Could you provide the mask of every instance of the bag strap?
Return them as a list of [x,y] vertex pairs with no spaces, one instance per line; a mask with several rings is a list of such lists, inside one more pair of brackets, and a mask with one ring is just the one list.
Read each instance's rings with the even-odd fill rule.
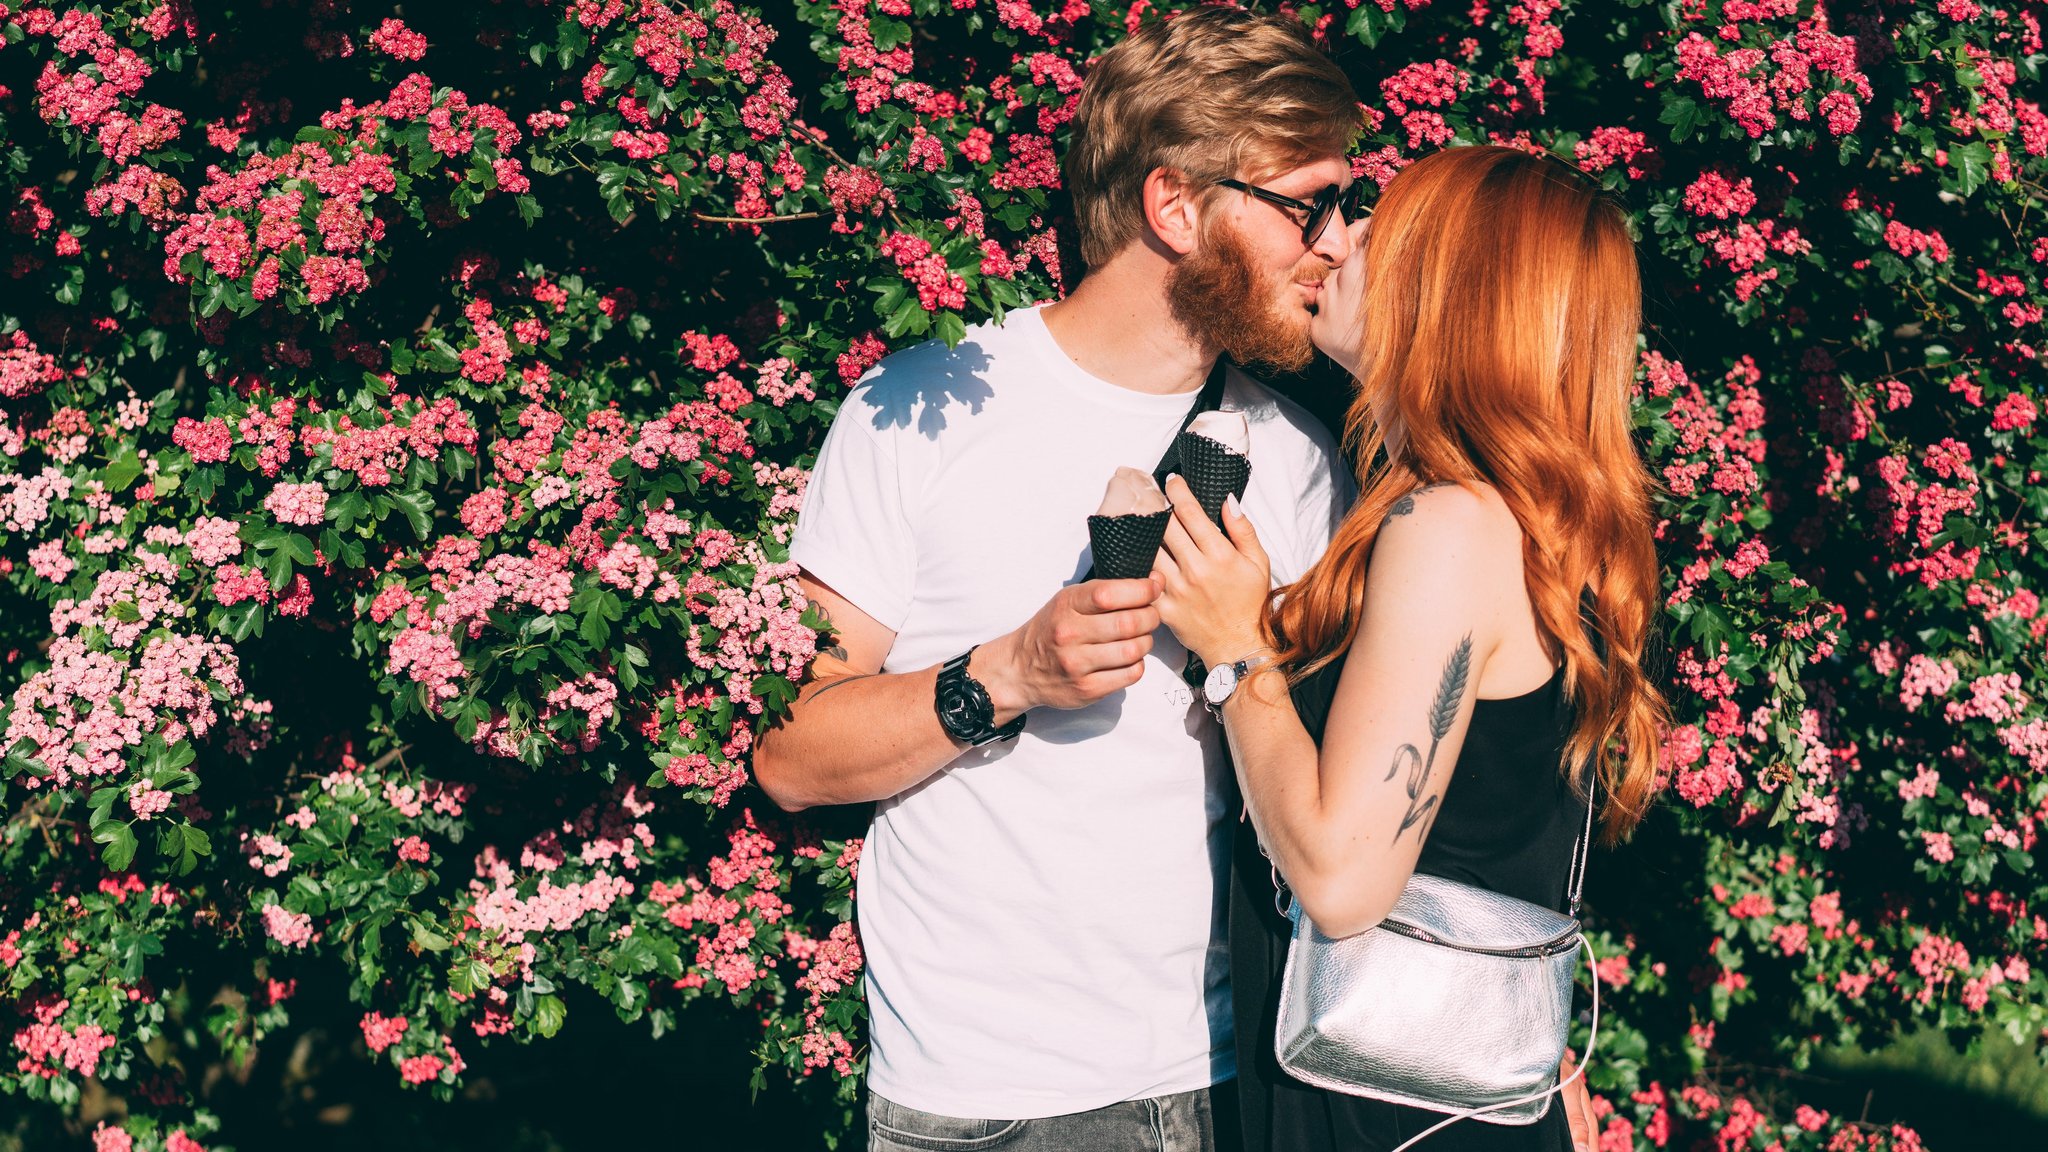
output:
[[[1219,409],[1225,388],[1229,361],[1227,357],[1219,355],[1194,403],[1183,419],[1174,437],[1169,440],[1166,450],[1153,472],[1154,480],[1162,489],[1168,476],[1179,470],[1181,464],[1178,449],[1179,434],[1186,431],[1200,414]],[[1093,563],[1082,577],[1082,583],[1096,578],[1096,571]]]
[[1589,773],[1586,825],[1575,845],[1571,881],[1569,891],[1569,915],[1575,922],[1579,918],[1583,886],[1590,853],[1596,807],[1597,773]]
[[[1575,847],[1571,882],[1569,890],[1569,915],[1574,921],[1579,918],[1585,873],[1590,856],[1597,797],[1598,777],[1597,767],[1588,764],[1586,825]],[[1580,604],[1582,626],[1586,627],[1597,655],[1604,663],[1607,653],[1601,633],[1593,626],[1597,603],[1591,587],[1582,589]]]

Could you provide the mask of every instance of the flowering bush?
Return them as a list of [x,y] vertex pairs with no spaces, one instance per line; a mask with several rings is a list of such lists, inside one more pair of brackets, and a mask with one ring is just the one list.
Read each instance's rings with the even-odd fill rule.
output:
[[[219,1147],[203,1069],[316,1023],[430,1098],[448,1100],[488,1046],[551,1039],[601,1002],[658,1038],[726,1005],[758,1038],[730,1056],[802,1082],[829,1137],[842,1129],[862,1071],[859,943],[849,923],[859,824],[781,817],[747,783],[752,737],[789,704],[819,638],[785,551],[812,453],[843,389],[889,350],[1058,293],[1076,277],[1056,164],[1089,57],[1160,10],[1077,0],[802,0],[774,22],[733,0],[563,0],[447,6],[159,0],[0,0],[0,274],[0,797],[0,1024],[17,1062],[0,1080],[33,1132],[110,1150]],[[2048,885],[2032,854],[2048,809],[2043,453],[2033,447],[2048,290],[2048,117],[2028,95],[2043,57],[2040,2],[1348,2],[1297,9],[1341,52],[1368,104],[1354,172],[1380,185],[1427,150],[1484,140],[1558,151],[1620,195],[1638,220],[1651,299],[1638,422],[1662,482],[1677,725],[1663,745],[1671,800],[1629,848],[1592,869],[1608,1011],[1594,1071],[1605,1148],[1917,1149],[1914,1132],[1827,1115],[1762,1073],[1912,1022],[2040,1037]]]

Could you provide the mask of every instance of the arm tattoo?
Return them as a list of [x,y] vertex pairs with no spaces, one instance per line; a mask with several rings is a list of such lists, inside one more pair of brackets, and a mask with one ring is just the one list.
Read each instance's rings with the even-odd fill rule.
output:
[[1472,642],[1470,632],[1459,643],[1447,661],[1428,718],[1431,743],[1426,759],[1415,745],[1404,743],[1397,750],[1385,781],[1392,781],[1405,765],[1408,774],[1405,787],[1410,801],[1396,835],[1396,841],[1412,827],[1428,819],[1418,836],[1425,838],[1434,821],[1439,797],[1433,795],[1424,800],[1438,749],[1455,722],[1468,683]]
[[829,681],[811,694],[810,699],[813,703],[824,694],[838,687],[857,681],[872,678],[876,674],[861,674],[842,677]]
[[849,660],[849,655],[838,639],[838,632],[825,608],[820,604],[813,602],[812,606],[816,608],[819,616],[826,624],[825,631],[831,632],[833,636],[830,646],[818,649],[818,654],[842,661]]

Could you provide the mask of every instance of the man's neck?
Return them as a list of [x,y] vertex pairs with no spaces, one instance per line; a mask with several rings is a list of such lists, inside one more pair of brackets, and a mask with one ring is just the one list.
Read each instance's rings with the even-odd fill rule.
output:
[[1057,346],[1082,369],[1104,381],[1143,394],[1164,395],[1197,391],[1205,380],[1218,354],[1195,343],[1171,312],[1163,291],[1164,261],[1130,259],[1150,253],[1128,252],[1088,274],[1066,298],[1044,309],[1042,315]]

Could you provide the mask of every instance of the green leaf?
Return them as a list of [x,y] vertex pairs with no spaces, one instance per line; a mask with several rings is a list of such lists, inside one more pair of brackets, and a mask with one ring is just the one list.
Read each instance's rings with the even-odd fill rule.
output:
[[915,295],[905,298],[886,319],[884,327],[885,334],[893,339],[912,333],[922,333],[929,324],[929,315]]
[[600,605],[594,603],[591,608],[583,614],[579,629],[579,634],[585,642],[594,648],[602,648],[610,637],[610,626]]
[[875,17],[869,25],[875,48],[882,52],[888,52],[909,42],[912,34],[911,26],[905,22],[884,17]]
[[433,499],[428,493],[415,489],[391,493],[389,497],[405,516],[418,540],[425,542],[432,532]]
[[466,996],[473,995],[492,984],[492,975],[490,967],[482,961],[474,958],[467,958],[457,963],[451,970],[449,980],[451,990]]
[[[369,513],[369,503],[361,492],[349,491],[329,498],[327,509],[328,515],[333,521],[336,529],[343,532],[351,531],[359,520]],[[326,549],[323,544],[323,551],[327,551],[331,559],[336,550]]]
[[280,549],[271,554],[264,566],[264,570],[273,590],[282,590],[290,581],[292,570],[292,556],[288,549]]
[[210,854],[210,841],[203,831],[186,824],[164,826],[158,830],[156,845],[157,853],[171,861],[177,874],[182,876],[190,873],[196,866],[198,856]]
[[534,1008],[534,1019],[536,1030],[544,1037],[551,1038],[557,1034],[566,1020],[566,1005],[559,997],[552,995],[543,995],[536,998]]
[[1692,617],[1690,623],[1690,635],[1696,641],[1702,644],[1707,652],[1717,652],[1720,642],[1731,633],[1732,628],[1719,609],[1709,604],[1702,604]]
[[1701,115],[1701,108],[1697,103],[1686,97],[1667,97],[1665,106],[1659,118],[1660,122],[1670,126],[1672,130],[1671,137],[1674,142],[1682,142],[1688,139],[1698,127]]
[[1990,148],[1980,140],[1948,150],[1949,163],[1946,182],[1951,184],[1958,195],[1968,197],[1988,179],[1992,160]]
[[141,475],[145,467],[133,447],[127,447],[109,463],[103,474],[103,479],[109,490],[118,492],[127,490]]
[[93,840],[104,845],[101,855],[102,863],[109,869],[115,871],[125,871],[133,861],[137,848],[137,839],[127,823],[115,822],[102,825],[92,831]]

